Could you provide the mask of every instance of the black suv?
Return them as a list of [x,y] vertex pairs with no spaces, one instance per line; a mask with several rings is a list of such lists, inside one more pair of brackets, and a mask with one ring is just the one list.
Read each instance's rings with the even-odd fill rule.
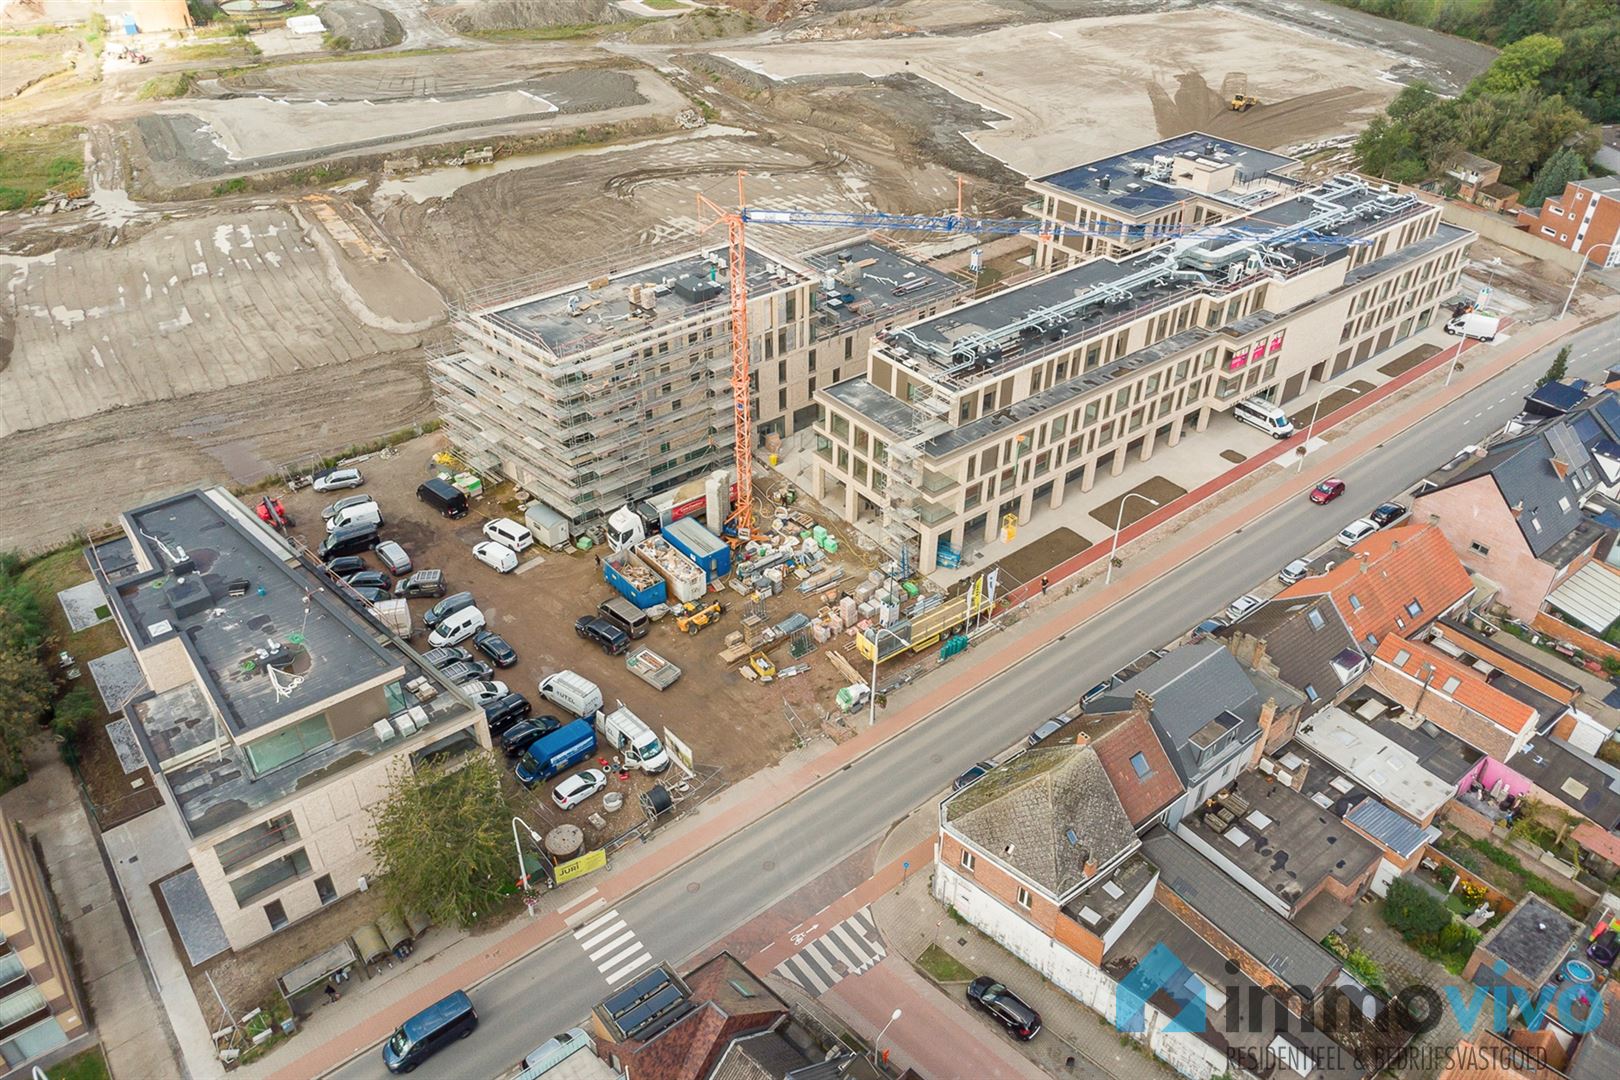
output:
[[474,604],[474,598],[472,592],[461,592],[447,597],[432,606],[423,616],[423,625],[431,630],[450,615]]
[[544,715],[521,721],[508,728],[500,738],[500,744],[506,756],[515,758],[524,752],[534,741],[561,728],[561,721],[552,716]]
[[476,634],[474,640],[475,647],[481,652],[498,668],[506,668],[515,664],[518,659],[516,652],[500,634],[484,629]]
[[367,569],[344,576],[344,580],[353,589],[368,589],[389,590],[392,583],[388,575],[381,571]]
[[379,540],[377,524],[357,524],[330,532],[319,546],[318,555],[324,562],[338,556],[356,555],[374,548]]
[[363,558],[357,555],[335,557],[327,562],[327,569],[334,577],[343,578],[367,570],[368,566]]
[[628,635],[620,628],[607,620],[596,616],[583,616],[576,621],[575,630],[580,637],[598,644],[608,655],[619,655],[625,652],[630,642]]
[[504,696],[488,703],[483,706],[491,736],[498,737],[518,722],[527,718],[532,713],[532,705],[521,693],[511,692]]
[[1005,1027],[1016,1038],[1023,1041],[1032,1040],[1041,1028],[1041,1018],[1035,1010],[990,976],[980,976],[966,990],[968,1000],[988,1013]]

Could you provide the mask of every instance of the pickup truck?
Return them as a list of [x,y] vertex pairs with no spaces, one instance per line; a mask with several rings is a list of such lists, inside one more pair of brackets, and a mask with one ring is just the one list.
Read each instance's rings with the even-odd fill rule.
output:
[[644,681],[661,691],[673,684],[682,675],[682,669],[672,662],[646,647],[640,647],[629,652],[625,659],[627,669]]

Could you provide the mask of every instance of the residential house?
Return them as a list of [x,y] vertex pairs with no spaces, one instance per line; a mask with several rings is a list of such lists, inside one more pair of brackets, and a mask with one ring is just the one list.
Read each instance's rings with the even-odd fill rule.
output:
[[1352,557],[1320,574],[1308,577],[1278,592],[1272,603],[1329,596],[1355,640],[1369,650],[1387,635],[1408,635],[1437,618],[1463,607],[1473,592],[1473,584],[1462,564],[1448,548],[1446,536],[1433,523],[1407,525],[1381,530],[1351,548]]
[[1580,750],[1562,739],[1549,735],[1535,738],[1525,746],[1522,752],[1508,761],[1500,776],[1489,778],[1491,787],[1501,782],[1503,794],[1510,797],[1527,794],[1543,802],[1561,804],[1567,809],[1584,817],[1605,831],[1620,830],[1620,769]]
[[1492,680],[1467,664],[1421,639],[1385,638],[1376,651],[1369,683],[1403,707],[1415,723],[1428,720],[1499,761],[1507,761],[1534,736],[1541,722],[1556,719],[1544,713],[1562,709],[1558,703],[1507,676]]
[[1456,795],[1459,781],[1449,781],[1434,773],[1412,752],[1387,734],[1336,706],[1322,710],[1299,727],[1298,741],[1316,756],[1324,760],[1419,826],[1430,826],[1436,814]]
[[1599,266],[1611,267],[1620,265],[1620,177],[1605,176],[1588,178],[1569,182],[1562,194],[1545,200],[1539,208],[1520,208],[1516,227],[1573,251],[1585,253],[1589,261]]
[[1088,708],[1100,714],[1144,708],[1186,792],[1169,810],[1166,821],[1173,825],[1181,815],[1230,783],[1256,759],[1259,750],[1276,733],[1293,731],[1304,698],[1300,693],[1269,675],[1245,669],[1220,642],[1208,640],[1176,648],[1137,674],[1091,702]]
[[1144,696],[1134,699],[1131,710],[1120,713],[1083,714],[1049,738],[1055,742],[1088,740],[1095,751],[1129,821],[1139,834],[1156,823],[1162,822],[1184,791],[1182,783],[1151,721],[1151,701]]
[[1428,488],[1416,497],[1413,514],[1436,520],[1457,557],[1472,572],[1493,584],[1498,602],[1514,616],[1529,623],[1559,584],[1591,560],[1600,542],[1610,532],[1582,511],[1581,505],[1605,480],[1598,463],[1575,431],[1570,417],[1561,417],[1517,438],[1453,462],[1427,478]]
[[[1216,635],[1245,667],[1257,669],[1299,691],[1306,700],[1299,713],[1301,719],[1343,699],[1367,670],[1368,661],[1329,593],[1270,601],[1236,624],[1221,628]],[[1268,751],[1291,739],[1293,731],[1279,726],[1268,741]]]
[[1501,165],[1493,161],[1464,151],[1445,170],[1446,174],[1459,182],[1458,198],[1491,211],[1510,211],[1518,207],[1518,191],[1510,185],[1502,183],[1500,179]]
[[1580,935],[1582,925],[1534,894],[1527,896],[1492,929],[1476,946],[1464,969],[1463,977],[1485,987],[1512,986],[1527,992],[1533,999],[1551,981]]
[[87,1033],[89,1024],[71,956],[61,935],[52,898],[29,837],[0,812],[0,1060],[0,1073],[10,1073]]
[[1584,1034],[1576,1045],[1570,1057],[1566,1070],[1569,1080],[1611,1080],[1620,1074],[1620,983],[1612,980],[1604,986],[1602,1019],[1593,1030]]

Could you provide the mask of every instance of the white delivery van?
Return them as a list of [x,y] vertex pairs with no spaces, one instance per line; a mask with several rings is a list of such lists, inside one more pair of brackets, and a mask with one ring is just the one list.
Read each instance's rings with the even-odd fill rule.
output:
[[483,532],[486,538],[509,548],[513,551],[519,553],[534,545],[533,533],[525,526],[507,518],[491,520],[484,525]]
[[348,506],[337,511],[326,522],[326,529],[329,534],[341,528],[359,525],[371,525],[380,527],[384,524],[379,505],[374,501]]
[[1232,410],[1232,416],[1242,422],[1266,432],[1276,439],[1286,439],[1295,433],[1294,426],[1282,408],[1262,398],[1252,398],[1237,403]]
[[486,626],[485,616],[477,606],[470,606],[454,612],[446,617],[436,625],[428,639],[431,646],[440,647],[454,645],[471,637]]
[[544,677],[537,686],[540,696],[556,704],[574,718],[590,718],[602,710],[603,700],[600,690],[593,682],[570,670],[564,670]]
[[597,728],[604,742],[621,755],[626,766],[637,768],[648,774],[660,773],[669,767],[670,757],[666,749],[647,724],[620,702],[612,713],[597,713]]

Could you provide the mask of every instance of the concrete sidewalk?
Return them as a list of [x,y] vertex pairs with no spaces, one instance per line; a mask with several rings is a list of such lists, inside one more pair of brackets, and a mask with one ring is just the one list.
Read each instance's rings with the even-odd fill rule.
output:
[[[566,905],[581,892],[594,888],[605,903],[614,904],[756,821],[958,698],[1001,674],[1030,655],[1287,500],[1300,497],[1320,473],[1343,466],[1382,441],[1396,436],[1580,324],[1574,318],[1524,332],[1503,352],[1471,365],[1444,389],[1435,375],[1423,390],[1403,397],[1388,416],[1371,416],[1352,433],[1315,452],[1312,474],[1274,468],[1257,477],[1241,497],[1176,529],[1153,534],[1158,523],[1151,519],[1127,531],[1153,536],[1133,550],[1132,564],[1106,590],[1095,573],[1088,586],[1041,597],[1009,629],[946,666],[941,673],[895,695],[878,724],[837,747],[816,743],[727,790],[652,843],[617,856],[610,871],[550,895],[545,903]],[[293,1044],[304,1050],[298,1058],[272,1054],[274,1075],[301,1079],[327,1072],[376,1045],[405,1017],[453,989],[472,987],[562,933],[567,926],[554,910],[532,921],[523,921],[445,951],[436,975],[412,986],[381,1011],[363,1017],[336,1006],[325,1010]]]

